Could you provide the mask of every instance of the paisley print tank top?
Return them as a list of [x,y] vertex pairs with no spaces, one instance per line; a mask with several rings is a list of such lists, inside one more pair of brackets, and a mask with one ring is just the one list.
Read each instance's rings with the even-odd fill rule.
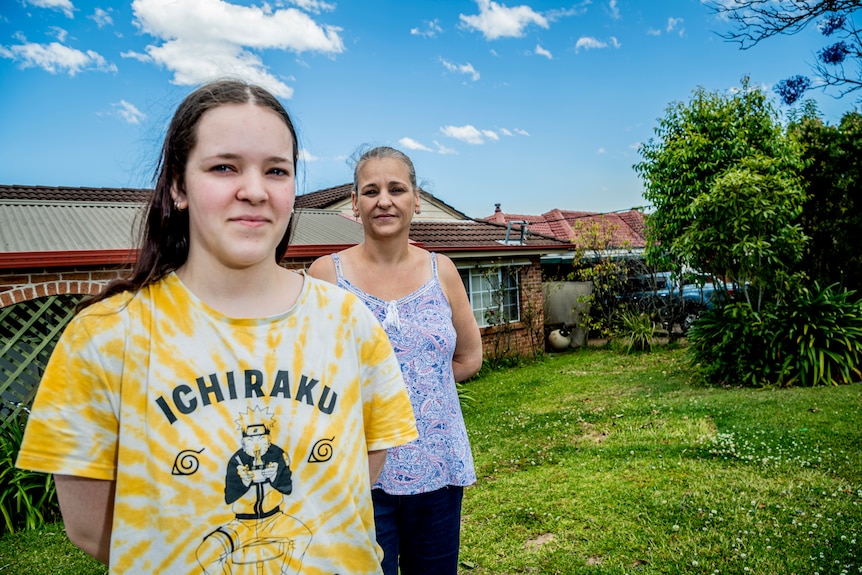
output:
[[375,487],[393,495],[407,495],[429,492],[449,485],[466,486],[476,481],[473,459],[461,410],[451,364],[456,342],[456,333],[452,321],[452,311],[438,278],[436,254],[431,252],[432,277],[416,291],[398,300],[386,301],[364,292],[344,278],[338,254],[333,254],[338,286],[358,296],[379,320],[388,335],[399,360],[416,419],[420,438],[410,443],[389,449],[386,464]]

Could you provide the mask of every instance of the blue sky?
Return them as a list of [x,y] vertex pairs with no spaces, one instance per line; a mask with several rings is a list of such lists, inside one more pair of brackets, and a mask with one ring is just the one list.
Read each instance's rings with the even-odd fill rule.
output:
[[[772,92],[775,83],[797,73],[807,74],[823,39],[814,28],[795,36],[773,38],[745,52],[716,35],[730,28],[698,0],[597,0],[568,3],[531,0],[495,1],[371,0],[321,1],[170,0],[98,1],[68,0],[3,0],[0,9],[0,178],[1,184],[102,187],[149,187],[165,126],[176,105],[193,87],[213,77],[238,76],[262,84],[280,96],[295,119],[305,161],[300,170],[300,194],[352,181],[351,157],[362,144],[398,146],[413,158],[421,184],[437,197],[475,218],[490,216],[498,202],[507,213],[540,214],[555,208],[603,212],[643,206],[642,183],[631,167],[640,160],[638,145],[650,139],[670,103],[688,100],[699,85],[710,91],[734,90],[743,75]],[[827,121],[836,124],[855,102],[813,92]]]

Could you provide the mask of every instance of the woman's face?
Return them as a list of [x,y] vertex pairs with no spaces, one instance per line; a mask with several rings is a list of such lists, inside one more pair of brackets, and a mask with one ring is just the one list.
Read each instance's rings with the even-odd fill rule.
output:
[[185,188],[181,189],[174,183],[172,195],[182,209],[189,209],[189,254],[187,264],[242,269],[274,261],[275,248],[284,235],[292,212],[295,196],[295,175],[292,136],[283,119],[274,110],[247,103],[223,105],[203,113],[197,127],[196,144],[189,156],[184,175]]
[[401,160],[394,158],[372,158],[364,163],[358,172],[357,191],[353,198],[354,207],[359,212],[366,234],[390,235],[408,228],[414,213],[420,206],[420,200],[411,183],[408,167]]

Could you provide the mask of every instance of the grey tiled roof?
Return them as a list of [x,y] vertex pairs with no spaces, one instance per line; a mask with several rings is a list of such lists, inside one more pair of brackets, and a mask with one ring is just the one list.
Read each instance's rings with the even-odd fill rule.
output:
[[[142,189],[78,188],[0,185],[0,252],[37,252],[129,249],[137,246],[137,231],[151,190]],[[410,239],[429,249],[451,253],[495,250],[515,254],[548,250],[557,253],[571,249],[571,243],[546,235],[530,233],[522,245],[520,230],[514,225],[509,234],[510,243],[504,243],[508,225],[465,219],[461,220],[416,220],[411,225]],[[297,200],[296,228],[290,245],[305,248],[298,251],[309,254],[318,246],[321,252],[361,242],[363,237],[361,224],[337,212],[303,206]],[[320,191],[319,198],[341,193],[350,185]]]
[[134,235],[138,228],[138,217],[142,212],[143,204],[122,202],[114,203],[38,203],[31,200],[0,200],[0,252],[43,252],[54,251],[127,249],[136,244]]

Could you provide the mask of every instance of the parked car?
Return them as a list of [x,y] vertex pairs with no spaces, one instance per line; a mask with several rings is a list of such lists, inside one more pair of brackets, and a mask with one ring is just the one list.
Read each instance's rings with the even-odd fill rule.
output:
[[704,310],[713,308],[723,298],[733,295],[733,285],[725,283],[716,287],[711,277],[700,274],[683,274],[681,284],[678,276],[668,272],[657,272],[653,274],[645,274],[631,277],[626,280],[624,288],[620,291],[619,298],[620,303],[631,306],[638,310],[649,314],[669,332],[676,324],[684,334]]

